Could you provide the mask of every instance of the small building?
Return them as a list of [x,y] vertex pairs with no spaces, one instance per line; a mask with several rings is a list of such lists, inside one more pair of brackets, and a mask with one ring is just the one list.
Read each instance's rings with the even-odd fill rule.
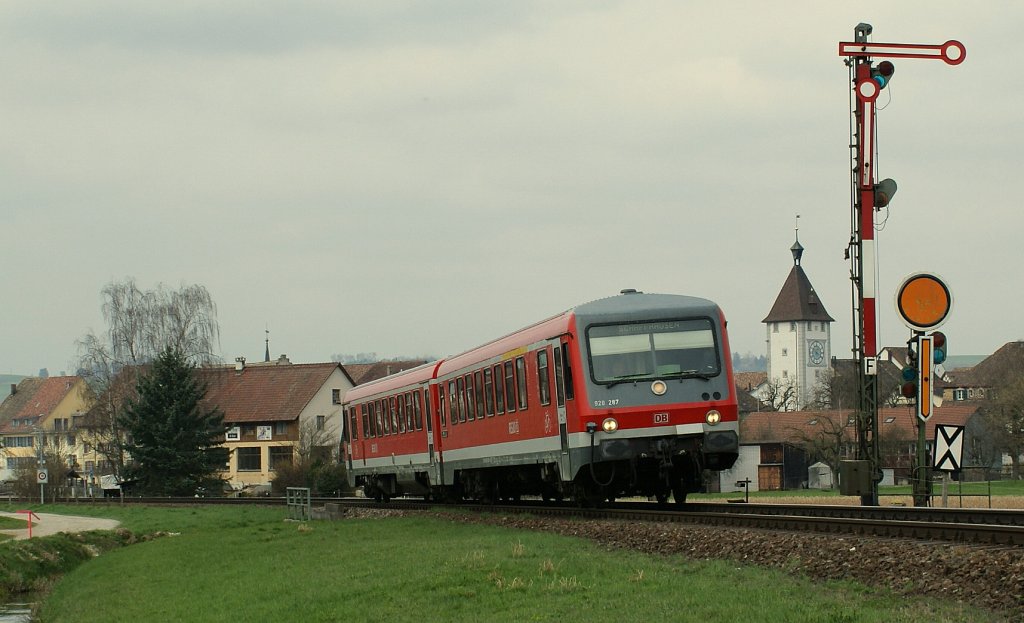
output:
[[202,368],[197,370],[198,377],[208,385],[202,405],[222,409],[227,430],[225,442],[231,454],[224,475],[234,490],[253,489],[257,491],[268,489],[278,466],[294,461],[299,454],[307,452],[337,454],[343,427],[341,404],[347,391],[355,384],[339,363],[293,364],[283,356],[274,362],[250,364],[240,357],[234,366]]
[[86,384],[79,376],[57,376],[45,378],[27,377],[11,388],[11,393],[0,405],[0,438],[3,444],[4,460],[0,467],[0,481],[13,480],[19,470],[38,467],[40,458],[43,453],[61,461],[61,474],[70,469],[83,471],[82,460],[85,454],[83,442],[78,433],[80,421],[87,408]]
[[808,468],[807,489],[832,489],[834,481],[832,468],[826,464],[819,461]]

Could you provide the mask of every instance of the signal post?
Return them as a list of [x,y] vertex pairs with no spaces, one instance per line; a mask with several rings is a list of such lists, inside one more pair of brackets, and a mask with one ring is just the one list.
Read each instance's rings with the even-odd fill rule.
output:
[[852,105],[855,127],[850,146],[852,161],[852,232],[847,254],[851,262],[854,311],[854,358],[858,366],[859,383],[857,428],[858,432],[858,459],[870,473],[870,486],[857,488],[863,505],[878,505],[878,484],[882,477],[878,442],[877,337],[877,295],[874,226],[874,211],[887,207],[898,187],[892,178],[876,182],[876,100],[893,76],[896,67],[888,59],[874,66],[873,58],[910,58],[942,60],[950,65],[959,65],[966,57],[965,47],[954,39],[940,45],[927,45],[868,42],[873,30],[871,24],[861,23],[855,29],[854,42],[839,42],[839,55],[847,59],[853,86]]
[[927,506],[930,500],[932,463],[928,456],[926,441],[926,425],[934,410],[934,366],[946,360],[947,342],[945,334],[935,330],[945,322],[951,310],[953,300],[951,292],[942,279],[933,274],[919,273],[906,278],[896,293],[896,308],[902,320],[912,331],[912,337],[907,341],[908,351],[906,365],[903,369],[903,384],[900,390],[904,397],[915,400],[918,435],[916,457],[912,471],[914,506]]

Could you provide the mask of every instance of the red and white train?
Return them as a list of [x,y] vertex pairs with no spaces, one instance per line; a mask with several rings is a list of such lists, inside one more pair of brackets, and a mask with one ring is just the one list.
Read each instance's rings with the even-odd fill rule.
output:
[[517,500],[523,495],[539,495],[546,499],[572,498],[587,505],[630,495],[654,497],[664,503],[671,493],[678,504],[701,486],[703,470],[729,469],[738,456],[737,402],[724,314],[714,302],[696,297],[642,293],[627,289],[620,295],[587,303],[461,354],[356,387],[348,392],[343,407],[346,418],[343,442],[350,486],[362,486],[367,496],[382,500],[399,495],[420,495],[437,499]]

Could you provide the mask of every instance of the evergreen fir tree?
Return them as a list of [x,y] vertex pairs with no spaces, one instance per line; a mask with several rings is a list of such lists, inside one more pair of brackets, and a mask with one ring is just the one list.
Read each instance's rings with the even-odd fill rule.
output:
[[180,350],[168,348],[157,357],[149,370],[138,382],[138,399],[130,401],[121,418],[121,424],[129,435],[129,443],[125,446],[132,458],[129,477],[137,480],[143,492],[152,495],[193,496],[202,488],[219,487],[220,479],[216,473],[222,469],[227,461],[229,451],[222,445],[225,431],[222,412],[218,408],[204,409],[200,402],[207,391],[196,378],[193,367]]

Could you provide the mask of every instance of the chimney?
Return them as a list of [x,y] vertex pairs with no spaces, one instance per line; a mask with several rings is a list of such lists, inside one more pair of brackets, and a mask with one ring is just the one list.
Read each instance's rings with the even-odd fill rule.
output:
[[236,373],[240,373],[244,370],[246,361],[245,357],[235,357],[235,369]]
[[277,360],[275,361],[276,365],[287,365],[292,363],[290,361],[285,354],[281,354]]
[[17,392],[17,384],[12,383],[10,387],[10,395],[12,396],[16,394]]

